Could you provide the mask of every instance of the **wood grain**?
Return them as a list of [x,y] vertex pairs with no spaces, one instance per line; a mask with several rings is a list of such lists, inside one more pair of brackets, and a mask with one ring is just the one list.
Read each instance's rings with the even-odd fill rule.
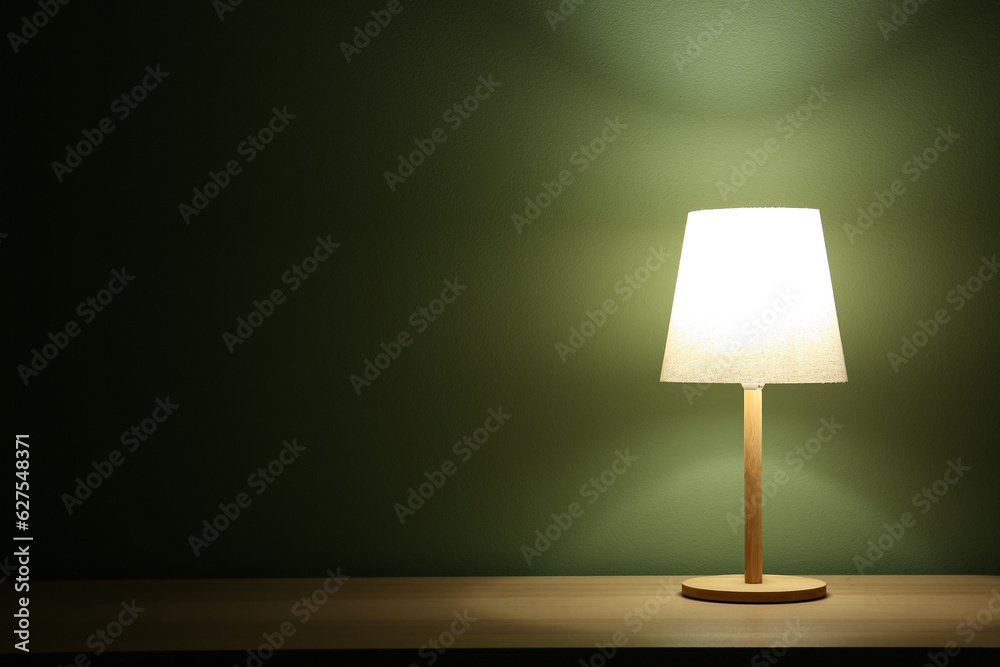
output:
[[720,575],[696,577],[682,581],[682,592],[685,596],[703,600],[743,603],[773,603],[796,602],[818,599],[826,595],[826,585],[824,581],[815,578],[792,575],[774,575],[764,574],[761,582],[746,583],[744,575]]
[[[366,578],[348,579],[305,619],[293,611],[303,598],[317,602],[325,579],[136,580],[32,582],[32,651],[94,651],[85,642],[98,628],[106,628],[132,600],[144,609],[108,648],[112,651],[247,649],[264,644],[264,634],[290,629],[283,647],[295,649],[358,648],[420,648],[431,640],[453,642],[455,647],[483,648],[590,647],[618,639],[629,647],[769,646],[782,642],[802,646],[912,646],[943,647],[948,641],[965,646],[1000,647],[1000,576],[845,576],[821,576],[828,583],[828,596],[814,601],[769,605],[731,604],[694,600],[680,596],[681,576]],[[979,624],[976,632],[966,619]],[[10,641],[1,650],[12,652]]]

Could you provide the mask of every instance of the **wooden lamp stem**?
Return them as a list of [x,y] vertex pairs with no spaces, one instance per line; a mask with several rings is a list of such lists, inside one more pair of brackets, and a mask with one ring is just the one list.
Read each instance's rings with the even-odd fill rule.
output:
[[686,597],[722,602],[757,603],[771,603],[794,602],[819,599],[826,595],[826,583],[821,580],[809,577],[763,574],[762,557],[762,392],[763,383],[744,384],[744,480],[745,520],[745,569],[743,577],[737,574],[695,577],[682,582],[682,592]]
[[745,572],[744,579],[746,584],[760,584],[763,579],[762,554],[762,395],[762,389],[744,389],[744,482],[745,504]]

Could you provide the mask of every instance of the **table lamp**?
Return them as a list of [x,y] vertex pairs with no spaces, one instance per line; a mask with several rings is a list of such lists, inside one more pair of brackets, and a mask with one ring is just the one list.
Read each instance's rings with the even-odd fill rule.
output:
[[847,377],[820,214],[815,208],[733,208],[692,211],[687,217],[661,375],[661,382],[706,383],[733,382],[743,384],[744,414],[745,574],[695,577],[682,582],[682,593],[691,598],[727,602],[789,602],[824,598],[827,584],[815,578],[762,574],[762,388],[769,383],[845,382]]

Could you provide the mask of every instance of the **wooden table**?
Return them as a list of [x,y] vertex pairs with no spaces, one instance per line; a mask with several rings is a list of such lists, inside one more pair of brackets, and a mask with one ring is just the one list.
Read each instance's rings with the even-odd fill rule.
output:
[[[286,649],[397,648],[417,649],[435,645],[474,648],[595,647],[596,643],[630,647],[837,647],[944,647],[953,641],[957,647],[1000,647],[1000,576],[826,576],[816,575],[828,582],[829,596],[818,601],[764,605],[705,602],[681,597],[679,576],[375,578],[323,579],[236,579],[31,582],[32,652],[92,652],[101,641],[94,631],[104,629],[108,651],[234,650],[261,647],[268,637]],[[11,619],[13,595],[5,596],[4,618]],[[7,641],[2,651],[13,651]]]

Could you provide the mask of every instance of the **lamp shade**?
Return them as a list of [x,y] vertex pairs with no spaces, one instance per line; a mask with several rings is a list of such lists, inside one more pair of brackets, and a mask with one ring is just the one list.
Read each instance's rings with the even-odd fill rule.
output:
[[819,210],[803,208],[734,208],[693,211],[687,217],[660,381],[666,382],[767,384],[784,383],[845,382],[847,377],[828,262]]

